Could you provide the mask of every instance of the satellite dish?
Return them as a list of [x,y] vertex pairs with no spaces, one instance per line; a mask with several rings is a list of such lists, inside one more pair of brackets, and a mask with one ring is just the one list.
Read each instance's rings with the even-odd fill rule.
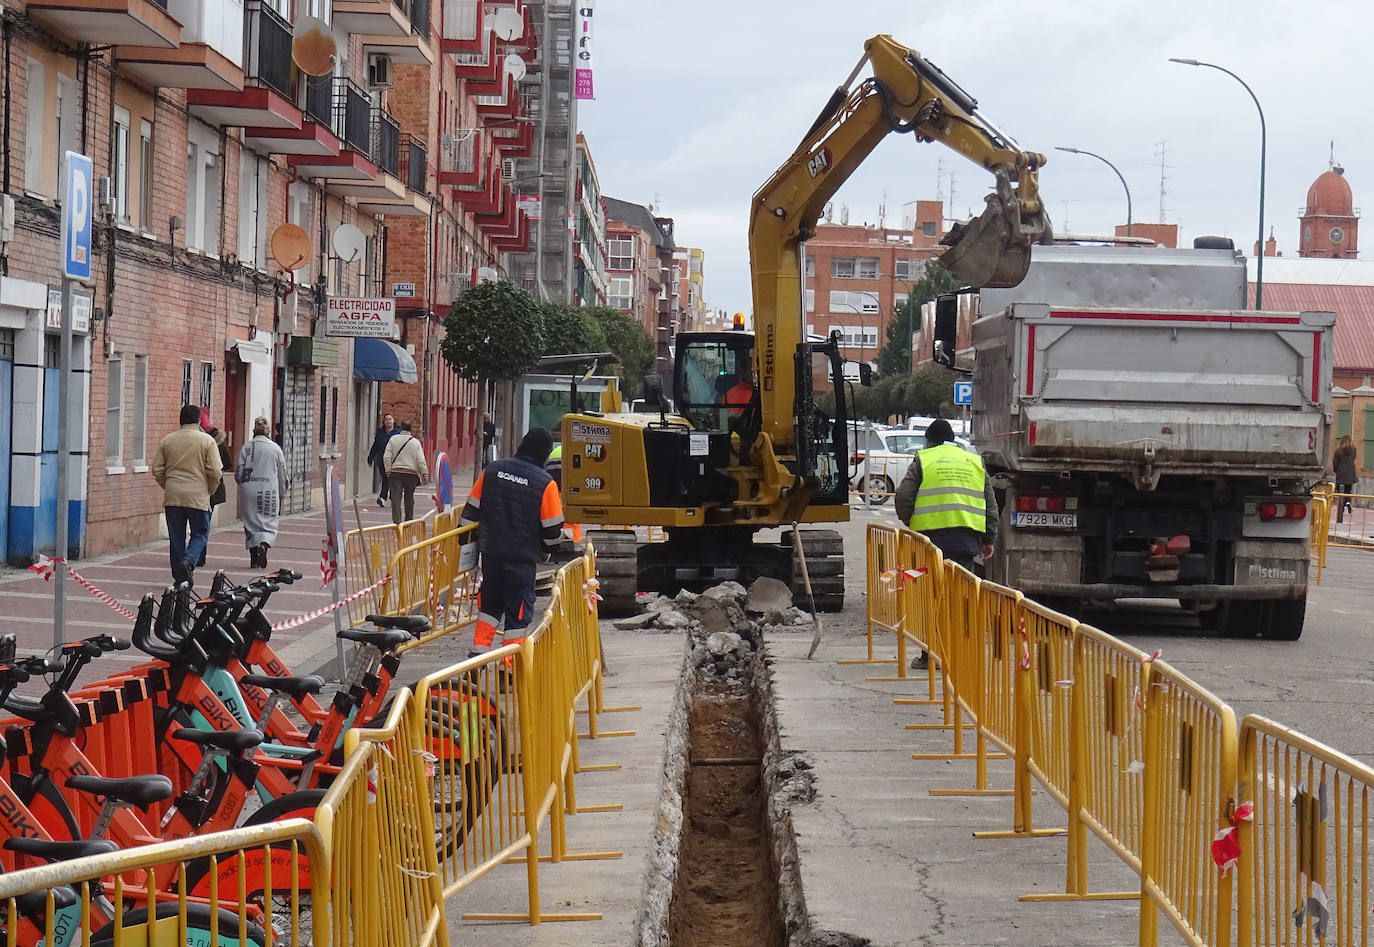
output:
[[337,48],[329,25],[319,18],[304,15],[297,18],[293,28],[292,58],[297,67],[305,74],[313,76],[323,76],[331,73],[336,60]]
[[514,9],[509,7],[503,7],[490,18],[490,27],[497,37],[505,41],[512,41],[523,35],[524,29],[524,23],[523,16]]
[[350,224],[341,224],[334,232],[332,238],[332,245],[336,255],[345,263],[352,263],[359,259],[365,250],[366,244],[364,234],[357,226]]
[[498,273],[494,268],[488,267],[479,267],[477,270],[477,283],[494,282],[498,280]]
[[527,69],[523,58],[513,53],[506,55],[504,62],[504,69],[505,73],[511,76],[514,81],[518,82],[525,76]]
[[312,250],[310,238],[304,229],[297,224],[286,223],[277,227],[273,232],[269,241],[271,253],[276,262],[286,270],[293,271],[305,265],[308,261]]

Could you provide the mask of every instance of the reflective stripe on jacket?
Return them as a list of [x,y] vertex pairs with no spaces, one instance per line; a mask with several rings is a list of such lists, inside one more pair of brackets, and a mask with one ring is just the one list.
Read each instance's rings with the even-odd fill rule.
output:
[[985,498],[986,475],[980,458],[953,443],[947,443],[919,451],[922,477],[909,524],[910,528],[918,532],[963,527],[982,534],[986,526],[987,508]]

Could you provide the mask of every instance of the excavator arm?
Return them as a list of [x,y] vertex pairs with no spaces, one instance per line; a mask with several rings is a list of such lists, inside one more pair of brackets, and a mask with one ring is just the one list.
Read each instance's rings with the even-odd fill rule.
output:
[[[1046,159],[1039,153],[1027,152],[977,114],[977,102],[936,67],[885,34],[866,41],[864,55],[843,85],[837,88],[797,149],[753,197],[749,235],[762,429],[764,453],[789,454],[797,449],[793,407],[800,382],[792,354],[803,340],[802,245],[810,237],[826,203],[888,133],[913,133],[920,141],[938,141],[987,169],[995,178],[995,189],[982,216],[950,230],[940,262],[972,286],[1014,286],[1025,276],[1032,244],[1052,240],[1049,221],[1039,197],[1037,172]],[[865,64],[871,65],[872,75],[851,88]]]

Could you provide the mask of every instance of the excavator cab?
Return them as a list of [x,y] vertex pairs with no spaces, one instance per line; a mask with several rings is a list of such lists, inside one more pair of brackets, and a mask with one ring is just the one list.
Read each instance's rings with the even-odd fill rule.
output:
[[749,412],[756,399],[756,389],[753,378],[753,334],[742,332],[709,332],[705,333],[680,333],[677,339],[674,380],[674,399],[679,411],[691,423],[694,430],[721,433],[730,431],[733,423]]

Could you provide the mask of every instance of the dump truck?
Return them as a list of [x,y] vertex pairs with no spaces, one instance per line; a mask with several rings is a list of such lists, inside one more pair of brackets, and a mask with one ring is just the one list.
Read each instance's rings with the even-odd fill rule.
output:
[[[973,438],[1001,499],[1002,517],[989,576],[1068,613],[1130,599],[1175,599],[1222,635],[1297,639],[1302,631],[1308,589],[1310,488],[1321,479],[1329,453],[1334,313],[1249,310],[1246,262],[1223,238],[1200,238],[1194,250],[1095,246],[1034,246],[1027,277],[1014,288],[982,290],[972,328]],[[934,355],[946,365],[955,365],[956,299],[937,301]]]

